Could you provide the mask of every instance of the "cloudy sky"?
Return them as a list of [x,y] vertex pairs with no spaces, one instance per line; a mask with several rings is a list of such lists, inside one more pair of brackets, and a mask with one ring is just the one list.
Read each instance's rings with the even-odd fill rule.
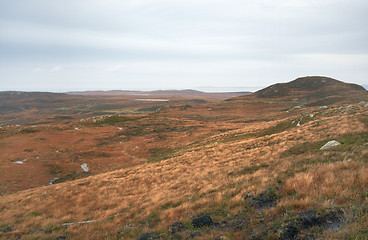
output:
[[362,84],[368,84],[368,0],[182,0],[64,0],[60,1],[46,0],[0,0],[0,90],[51,91],[129,89],[145,90],[156,89],[178,89],[195,88],[204,90],[210,86],[217,88],[243,90],[252,90],[278,82],[286,82],[301,76],[314,75],[329,76],[340,80]]

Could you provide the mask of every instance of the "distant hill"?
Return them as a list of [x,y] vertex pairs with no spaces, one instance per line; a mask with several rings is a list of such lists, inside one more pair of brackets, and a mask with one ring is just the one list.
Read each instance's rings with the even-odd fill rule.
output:
[[317,76],[308,76],[306,77],[302,77],[287,83],[278,83],[258,91],[249,96],[234,98],[240,100],[241,99],[256,98],[262,100],[276,100],[274,99],[285,101],[298,101],[306,105],[313,106],[317,106],[344,103],[350,103],[357,102],[368,99],[368,94],[364,87],[360,86],[361,85],[346,83],[332,78]]
[[[37,108],[46,108],[58,106],[63,102],[68,101],[75,101],[76,97],[61,93],[41,92],[32,92],[10,91],[0,92],[0,114],[6,114],[13,113],[22,112],[26,110]],[[83,98],[82,96],[77,99]]]
[[108,114],[144,114],[155,111],[164,105],[188,105],[203,104],[209,102],[216,102],[243,95],[248,93],[209,93],[193,90],[132,91],[127,91],[115,90],[113,91],[98,91],[76,92],[65,93],[35,92],[8,91],[0,92],[0,124],[22,124],[42,121],[42,119],[55,119],[64,118],[68,119],[75,118],[77,119],[99,115]]

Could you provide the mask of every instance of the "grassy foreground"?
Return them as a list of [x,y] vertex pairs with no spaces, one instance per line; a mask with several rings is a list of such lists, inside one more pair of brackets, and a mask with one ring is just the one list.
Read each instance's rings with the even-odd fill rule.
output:
[[[368,109],[361,105],[352,107],[333,107],[300,114],[279,120],[263,122],[251,122],[246,126],[211,135],[182,149],[171,158],[160,161],[153,161],[129,168],[93,176],[73,181],[31,189],[0,197],[0,238],[8,239],[135,239],[147,232],[155,232],[155,236],[164,239],[217,239],[368,239]],[[297,224],[298,213],[312,209],[320,216],[324,216],[332,211],[340,211],[340,221],[337,227],[328,227],[316,224],[305,229]],[[191,220],[202,214],[208,214],[216,222],[230,221],[240,215],[244,221],[241,228],[236,229],[223,227],[206,226],[199,228],[193,227]],[[254,202],[262,191],[272,195],[272,205],[265,207],[256,207]],[[176,221],[180,221],[186,226],[186,230],[173,234],[169,233],[170,225]],[[338,140],[342,145],[320,152],[320,147],[330,140]],[[287,238],[292,225],[298,233],[292,238]]]

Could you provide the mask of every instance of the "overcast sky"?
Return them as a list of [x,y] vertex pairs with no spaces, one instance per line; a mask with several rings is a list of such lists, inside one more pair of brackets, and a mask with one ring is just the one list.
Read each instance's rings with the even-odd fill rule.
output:
[[129,89],[145,90],[160,89],[180,89],[195,88],[204,90],[210,86],[241,90],[252,90],[278,82],[287,82],[301,76],[320,75],[332,77],[343,81],[364,84],[368,84],[368,0],[178,0],[0,0],[0,90],[51,91]]

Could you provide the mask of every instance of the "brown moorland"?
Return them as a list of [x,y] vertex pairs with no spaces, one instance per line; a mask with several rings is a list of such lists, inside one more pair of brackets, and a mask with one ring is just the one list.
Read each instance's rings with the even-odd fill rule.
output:
[[[366,90],[334,80],[326,87],[320,86],[330,79],[314,77],[311,82],[322,84],[311,90],[303,87],[304,94],[295,89],[293,81],[287,88],[288,96],[260,97],[258,93],[217,103],[169,106],[153,113],[144,115],[118,115],[90,118],[65,124],[55,125],[44,124],[33,128],[29,126],[8,126],[2,128],[0,147],[4,154],[3,165],[7,158],[11,164],[1,175],[5,175],[14,167],[21,167],[18,178],[27,178],[31,185],[21,184],[16,188],[4,192],[0,199],[0,236],[4,239],[242,239],[366,239],[368,226],[368,101]],[[65,174],[80,168],[79,164],[89,161],[91,176],[40,187],[48,178]],[[193,225],[192,219],[205,214],[214,222],[203,226]],[[338,140],[342,145],[323,151],[318,149],[330,140]],[[46,168],[49,174],[41,179],[32,171]],[[184,228],[173,231],[172,222],[180,221]],[[335,96],[344,97],[332,103],[324,100]],[[311,78],[295,80],[299,84],[307,84]],[[335,89],[328,97],[322,94],[329,89]],[[23,160],[24,155],[28,160],[23,164],[12,163]],[[31,147],[24,148],[31,141],[38,142]],[[43,167],[36,166],[37,159],[45,159],[38,163]],[[56,163],[59,167],[48,166]]]

